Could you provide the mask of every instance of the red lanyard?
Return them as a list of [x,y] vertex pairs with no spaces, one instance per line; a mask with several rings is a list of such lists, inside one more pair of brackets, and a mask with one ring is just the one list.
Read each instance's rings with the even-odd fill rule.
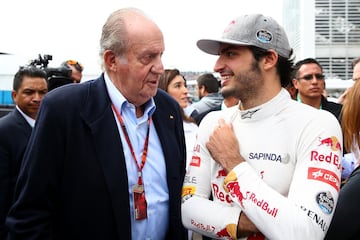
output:
[[142,179],[142,170],[146,162],[147,154],[148,150],[149,134],[150,126],[152,118],[150,117],[148,120],[148,127],[146,136],[144,144],[144,149],[143,151],[141,165],[138,164],[134,150],[132,145],[127,131],[125,126],[124,121],[120,114],[117,110],[113,104],[112,103],[112,107],[119,121],[124,134],[126,140],[129,147],[134,160],[136,165],[138,169],[138,185],[142,185],[143,184]]

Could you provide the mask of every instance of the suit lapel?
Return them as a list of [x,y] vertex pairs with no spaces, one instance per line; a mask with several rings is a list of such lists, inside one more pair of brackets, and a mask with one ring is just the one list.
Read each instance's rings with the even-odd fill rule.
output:
[[[105,180],[107,184],[108,189],[114,211],[114,216],[119,226],[127,222],[130,218],[130,214],[128,192],[128,184],[126,167],[121,140],[113,113],[111,107],[110,99],[107,92],[103,76],[99,79],[98,79],[89,85],[89,98],[82,114],[83,118],[87,123],[91,130],[96,148],[96,154],[103,171]],[[131,234],[129,225],[129,233],[118,232],[119,236],[123,236],[127,234]]]
[[[185,158],[183,162],[181,158],[185,156],[185,142],[179,144],[178,140],[184,135],[182,125],[182,120],[181,116],[178,112],[174,111],[174,108],[170,111],[169,112],[168,99],[165,99],[162,93],[158,91],[158,94],[154,98],[156,106],[156,110],[153,117],[155,127],[161,143],[165,159],[167,171],[169,189],[170,191],[173,183],[169,182],[169,178],[175,181],[181,180],[179,173],[179,169],[183,167],[185,168]],[[180,161],[176,160],[180,158]]]
[[13,113],[14,113],[14,117],[16,122],[19,126],[19,130],[20,128],[24,133],[27,138],[27,140],[30,136],[32,131],[32,127],[30,125],[22,115],[16,108]]

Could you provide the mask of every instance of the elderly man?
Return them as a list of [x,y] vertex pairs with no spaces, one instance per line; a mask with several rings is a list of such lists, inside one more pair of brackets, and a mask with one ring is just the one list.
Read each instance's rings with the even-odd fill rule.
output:
[[182,118],[179,104],[164,91],[158,89],[159,79],[164,70],[161,58],[164,51],[164,41],[162,33],[158,26],[141,11],[131,8],[125,8],[112,13],[104,24],[100,41],[100,54],[105,72],[98,78],[81,84],[71,84],[50,92],[44,100],[39,113],[39,123],[34,130],[19,178],[15,194],[16,201],[9,213],[6,223],[10,230],[10,239],[104,239],[108,240],[137,239],[186,239],[186,231],[181,222],[180,212],[181,202],[181,188],[185,172],[185,143]]

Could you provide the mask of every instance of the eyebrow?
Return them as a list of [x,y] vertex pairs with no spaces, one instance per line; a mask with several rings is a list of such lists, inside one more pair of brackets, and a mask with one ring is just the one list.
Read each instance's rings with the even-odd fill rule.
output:
[[235,49],[235,46],[229,45],[227,46],[226,46],[219,51],[220,54],[221,52],[221,54],[229,50],[234,49]]
[[171,84],[186,84],[186,81],[182,80],[178,80],[174,81],[171,81]]

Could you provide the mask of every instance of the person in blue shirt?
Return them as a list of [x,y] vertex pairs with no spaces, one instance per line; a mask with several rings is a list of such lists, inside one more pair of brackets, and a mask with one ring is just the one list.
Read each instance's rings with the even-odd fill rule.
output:
[[157,25],[140,10],[132,8],[123,8],[112,13],[103,26],[100,41],[100,55],[104,71],[97,79],[78,84],[70,84],[54,89],[44,98],[35,128],[26,151],[15,192],[15,201],[10,210],[6,222],[10,232],[9,239],[104,239],[108,240],[131,239],[187,239],[187,233],[181,222],[181,189],[185,173],[185,142],[181,112],[178,103],[164,91],[158,89],[159,79],[164,72],[162,57],[165,48],[163,34]]

